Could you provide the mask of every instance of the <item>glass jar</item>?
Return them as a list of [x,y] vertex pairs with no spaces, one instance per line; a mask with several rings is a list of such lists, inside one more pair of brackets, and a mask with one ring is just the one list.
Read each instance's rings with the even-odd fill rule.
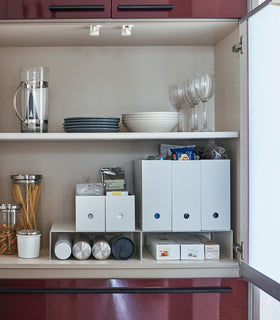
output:
[[40,195],[41,187],[42,175],[34,174],[25,174],[27,175],[20,174],[15,175],[11,175],[13,195],[16,203],[22,205],[22,211],[20,223],[22,229],[27,229],[38,230],[37,221],[37,213],[36,215]]
[[0,254],[6,255],[15,254],[17,253],[17,242],[16,231],[20,229],[20,215],[22,206],[17,204],[1,204],[0,207]]

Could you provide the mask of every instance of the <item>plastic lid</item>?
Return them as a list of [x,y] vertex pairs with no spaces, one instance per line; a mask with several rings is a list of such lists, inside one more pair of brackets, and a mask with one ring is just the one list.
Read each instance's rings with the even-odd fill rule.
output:
[[135,250],[135,246],[132,240],[128,238],[123,236],[119,236],[119,237],[113,239],[112,242],[112,253],[115,258],[121,260],[126,260],[133,256]]

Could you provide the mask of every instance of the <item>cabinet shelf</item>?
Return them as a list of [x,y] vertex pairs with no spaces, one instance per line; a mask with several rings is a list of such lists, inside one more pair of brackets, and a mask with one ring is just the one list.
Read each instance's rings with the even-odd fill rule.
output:
[[0,133],[0,141],[68,141],[137,141],[141,141],[178,140],[189,140],[212,139],[232,139],[239,138],[239,132],[235,131],[226,131],[222,132],[158,132],[145,132],[135,133],[129,132],[107,133]]
[[[116,19],[80,20],[75,20],[46,20],[42,21],[30,20],[13,20],[0,22],[0,47],[18,47],[22,46],[27,47],[58,46],[135,46],[167,46],[202,45],[209,46],[214,45],[235,29],[238,24],[238,19],[146,19],[122,20]],[[132,35],[129,37],[122,37],[120,32],[122,24],[133,25]],[[89,27],[96,24],[101,26],[100,36],[96,37],[89,36]]]
[[148,252],[144,253],[143,260],[133,259],[123,261],[115,260],[96,261],[91,259],[85,261],[67,260],[62,261],[49,259],[48,253],[48,249],[42,249],[40,258],[34,259],[22,259],[15,256],[0,256],[0,277],[3,278],[195,278],[214,277],[212,278],[231,277],[239,277],[239,265],[238,261],[229,259],[214,261],[201,261],[197,262],[175,261],[166,261],[162,262],[153,259]]

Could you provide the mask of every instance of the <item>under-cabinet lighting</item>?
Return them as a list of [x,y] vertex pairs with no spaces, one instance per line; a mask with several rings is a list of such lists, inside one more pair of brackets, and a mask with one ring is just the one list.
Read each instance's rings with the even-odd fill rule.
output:
[[101,25],[90,25],[89,35],[92,36],[99,36]]
[[131,30],[132,32],[133,25],[122,25],[121,30],[121,36],[131,36]]

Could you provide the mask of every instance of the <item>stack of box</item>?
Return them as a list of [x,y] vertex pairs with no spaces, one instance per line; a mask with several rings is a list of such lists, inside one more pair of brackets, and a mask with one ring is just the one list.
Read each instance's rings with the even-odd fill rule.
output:
[[171,236],[163,235],[146,235],[146,247],[154,257],[157,260],[212,260],[220,258],[220,246],[216,243],[205,236],[200,234],[192,235],[177,235],[175,234]]

